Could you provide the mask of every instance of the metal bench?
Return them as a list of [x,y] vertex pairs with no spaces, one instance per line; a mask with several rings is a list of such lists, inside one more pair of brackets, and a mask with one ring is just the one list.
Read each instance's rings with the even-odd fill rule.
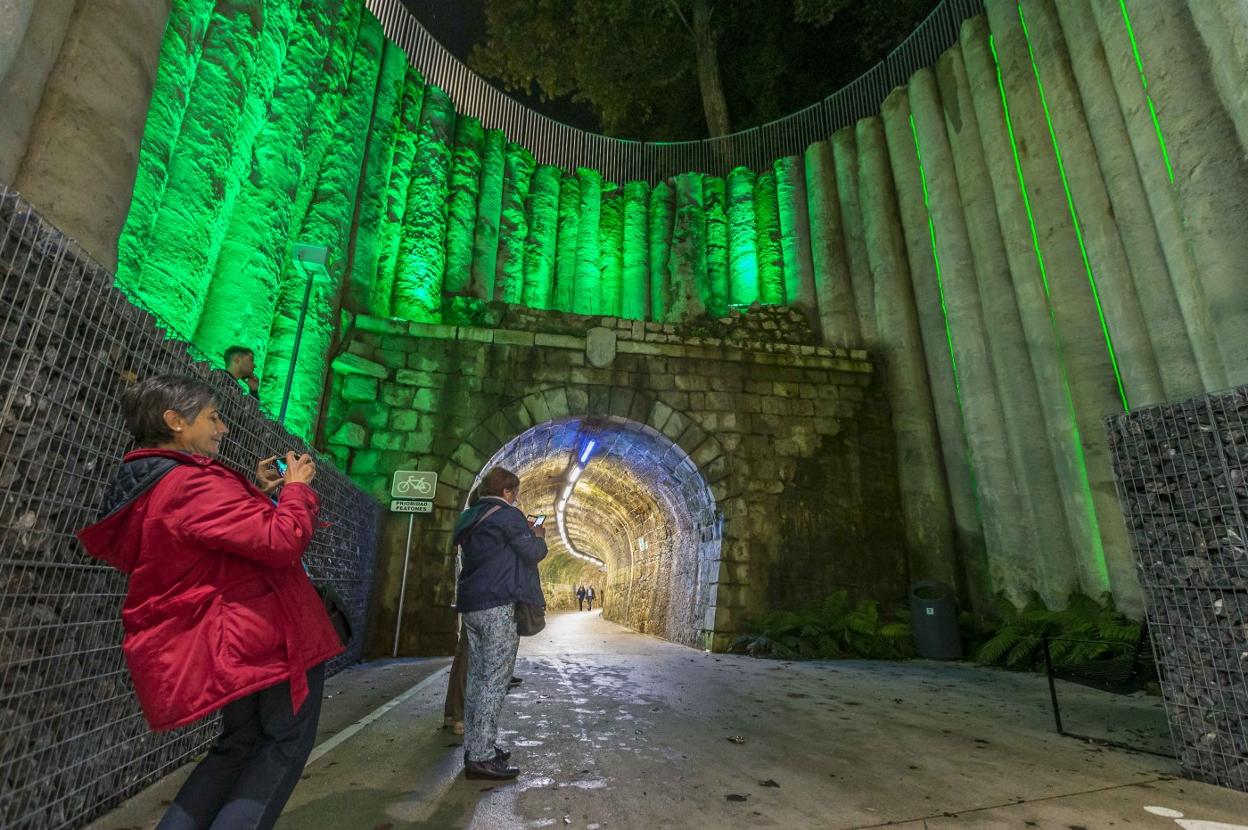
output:
[[1114,641],[1067,637],[1044,637],[1043,650],[1046,672],[1056,729],[1059,734],[1097,743],[1165,757],[1175,757],[1169,754],[1134,746],[1104,738],[1098,738],[1069,732],[1064,730],[1055,681],[1059,679],[1115,694],[1131,694],[1142,690],[1146,683],[1158,679],[1149,636],[1148,627],[1143,624],[1137,641],[1128,653],[1104,659],[1072,663],[1059,663],[1054,660],[1050,643],[1057,642],[1112,645]]

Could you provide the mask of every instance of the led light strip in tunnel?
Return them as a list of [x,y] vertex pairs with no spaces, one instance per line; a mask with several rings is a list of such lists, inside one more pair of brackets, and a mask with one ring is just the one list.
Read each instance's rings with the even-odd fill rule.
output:
[[575,557],[591,563],[605,570],[605,561],[597,557],[582,552],[576,549],[571,542],[567,531],[566,512],[566,506],[572,494],[576,484],[586,467],[595,445],[595,440],[588,440],[577,462],[568,475],[568,480],[556,504],[556,514],[557,528],[561,539],[569,554]]

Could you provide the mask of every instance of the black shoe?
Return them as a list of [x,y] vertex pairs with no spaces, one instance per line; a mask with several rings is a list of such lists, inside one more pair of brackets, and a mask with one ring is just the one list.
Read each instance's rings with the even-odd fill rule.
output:
[[524,680],[520,677],[512,676],[508,684],[509,688],[513,688],[522,684]]
[[[502,761],[508,761],[512,755],[511,750],[506,750],[497,746],[495,748],[495,758]],[[466,749],[464,755],[464,761],[466,765],[468,762],[468,754]]]
[[466,760],[464,768],[466,778],[472,780],[511,780],[518,776],[520,771],[518,767],[510,766],[500,758],[496,757],[487,761],[481,762]]

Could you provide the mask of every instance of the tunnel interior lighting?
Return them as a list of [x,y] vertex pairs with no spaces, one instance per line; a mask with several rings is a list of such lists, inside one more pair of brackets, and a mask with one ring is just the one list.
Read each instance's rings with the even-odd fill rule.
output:
[[591,439],[587,443],[579,459],[580,464],[584,465],[588,460],[595,445],[595,441]]

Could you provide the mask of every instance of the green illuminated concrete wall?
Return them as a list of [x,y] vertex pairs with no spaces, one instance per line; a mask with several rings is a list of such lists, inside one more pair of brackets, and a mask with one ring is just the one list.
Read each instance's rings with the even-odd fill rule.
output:
[[[574,172],[536,164],[533,152],[467,115],[414,68],[357,0],[174,0],[137,165],[133,198],[117,250],[118,284],[212,356],[237,343],[256,350],[265,404],[275,410],[292,370],[292,426],[311,436],[344,312],[430,323],[478,324],[491,302],[660,323],[691,323],[757,302],[799,306],[829,344],[868,348],[885,359],[912,576],[945,578],[976,603],[1002,592],[1020,602],[1033,590],[1058,605],[1070,591],[1112,592],[1124,609],[1138,610],[1140,602],[1103,436],[1103,419],[1116,412],[1248,381],[1248,294],[1241,279],[1248,256],[1248,157],[1243,142],[1248,98],[1234,82],[1246,70],[1242,14],[1232,2],[988,0],[985,15],[964,24],[960,44],[890,97],[879,116],[844,129],[761,171],[737,168],[722,178],[693,170],[657,183],[605,181],[590,157]],[[291,358],[309,279],[289,261],[296,240],[329,248],[328,272],[313,275],[297,360]],[[34,119],[43,137],[28,155],[32,171],[53,168],[52,112]],[[52,69],[50,84],[81,69],[70,64]]]

